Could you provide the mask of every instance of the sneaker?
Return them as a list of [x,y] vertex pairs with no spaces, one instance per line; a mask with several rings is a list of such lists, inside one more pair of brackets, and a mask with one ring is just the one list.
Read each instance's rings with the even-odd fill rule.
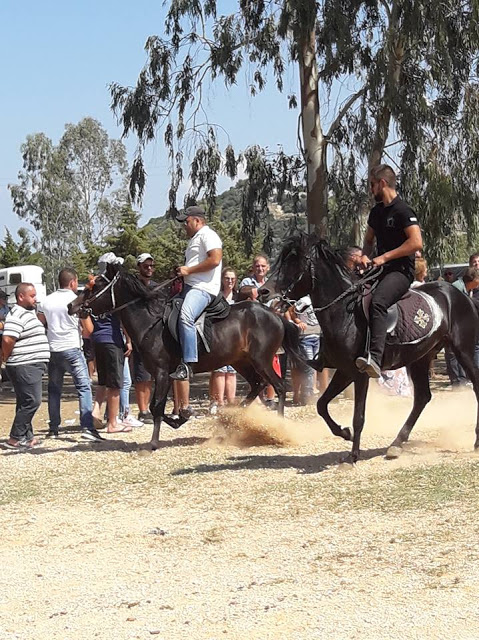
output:
[[170,378],[181,381],[192,380],[193,374],[191,367],[187,364],[182,362],[178,366],[174,373],[170,373]]
[[51,438],[56,439],[59,437],[59,433],[58,429],[50,429],[46,435],[46,438]]
[[154,419],[150,411],[142,412],[140,411],[138,415],[138,420],[145,424],[154,424]]
[[369,356],[367,357],[358,357],[355,362],[356,366],[361,372],[366,373],[369,377],[374,378],[380,378],[381,372],[379,365]]
[[97,430],[95,429],[84,429],[81,434],[81,438],[86,440],[93,441],[101,441],[105,440],[105,438],[99,434]]
[[120,421],[122,425],[138,428],[144,426],[145,424],[143,421],[135,419],[132,415],[129,414],[124,418]]

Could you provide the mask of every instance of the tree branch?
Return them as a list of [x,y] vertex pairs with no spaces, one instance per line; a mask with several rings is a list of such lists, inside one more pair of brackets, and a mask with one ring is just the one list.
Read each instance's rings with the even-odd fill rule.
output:
[[354,94],[345,102],[343,106],[340,110],[337,116],[329,128],[328,132],[325,136],[325,139],[329,141],[341,122],[341,120],[357,99],[365,93],[366,88],[364,85],[359,91]]

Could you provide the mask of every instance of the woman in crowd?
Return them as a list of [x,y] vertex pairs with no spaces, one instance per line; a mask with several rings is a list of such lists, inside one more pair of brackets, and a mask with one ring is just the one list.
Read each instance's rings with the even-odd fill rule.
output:
[[[229,404],[234,404],[236,395],[236,372],[234,368],[229,365],[227,365],[212,372],[210,379],[210,395],[211,403],[209,412],[213,415],[217,414],[218,407],[224,406],[225,400]],[[222,285],[221,292],[228,303],[231,305],[235,303],[237,276],[231,268],[227,267],[222,270]]]

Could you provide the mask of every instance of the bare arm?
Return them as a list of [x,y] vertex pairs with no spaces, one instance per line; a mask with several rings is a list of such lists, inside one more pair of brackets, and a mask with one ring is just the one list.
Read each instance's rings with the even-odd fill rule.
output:
[[124,352],[125,357],[129,357],[131,355],[132,351],[132,344],[131,339],[125,328],[122,323],[122,330],[124,334],[125,338],[125,354]]
[[40,322],[46,327],[47,327],[47,322],[46,317],[43,312],[39,311],[41,312],[37,312],[37,317]]
[[207,252],[207,258],[203,261],[196,265],[190,267],[184,266],[178,267],[177,274],[181,276],[185,276],[197,273],[201,273],[210,271],[216,267],[221,263],[222,257],[222,249],[213,249]]
[[2,362],[6,362],[10,356],[16,342],[16,338],[9,336],[3,336],[2,341]]
[[423,247],[421,231],[419,225],[413,225],[403,229],[406,235],[406,240],[399,247],[373,259],[372,264],[375,266],[380,266],[393,260],[408,256],[415,253],[415,251],[422,250]]
[[94,327],[93,322],[89,316],[85,318],[81,318],[80,321],[82,332],[82,337],[85,338],[89,338],[93,332],[94,331]]

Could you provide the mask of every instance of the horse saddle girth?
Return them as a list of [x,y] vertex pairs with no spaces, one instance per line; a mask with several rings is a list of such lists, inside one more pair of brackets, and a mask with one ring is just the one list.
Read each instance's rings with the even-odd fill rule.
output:
[[[427,293],[414,289],[409,289],[400,300],[388,309],[387,344],[415,344],[426,338],[437,329],[441,321],[442,314],[435,300]],[[369,323],[369,312],[372,296],[369,292],[362,300],[364,314]]]
[[[205,309],[195,322],[195,326],[197,334],[198,346],[202,345],[207,353],[211,351],[212,323],[225,319],[230,314],[230,306],[220,292]],[[184,299],[176,295],[167,302],[163,316],[164,325],[168,327],[170,333],[174,340],[179,343],[178,328],[178,322],[181,309]]]

